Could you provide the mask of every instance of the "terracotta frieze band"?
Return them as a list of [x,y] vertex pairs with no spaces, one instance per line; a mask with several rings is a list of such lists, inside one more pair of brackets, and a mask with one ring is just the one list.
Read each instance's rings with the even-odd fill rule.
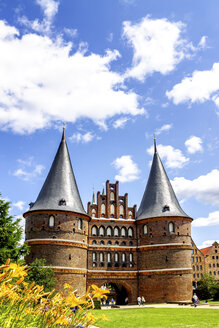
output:
[[27,243],[29,245],[39,244],[62,245],[66,245],[75,246],[81,248],[85,248],[86,250],[88,246],[87,244],[82,242],[69,240],[61,239],[29,239],[31,240],[26,240],[25,243]]

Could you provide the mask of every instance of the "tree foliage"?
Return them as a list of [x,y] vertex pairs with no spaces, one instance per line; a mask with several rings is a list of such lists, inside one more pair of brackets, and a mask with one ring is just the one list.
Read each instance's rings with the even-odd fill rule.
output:
[[28,246],[21,242],[22,238],[22,228],[20,224],[21,219],[15,219],[11,216],[9,214],[10,207],[10,203],[2,199],[0,193],[0,251],[1,249],[0,256],[0,264],[4,264],[9,257],[12,261],[16,261],[20,258],[28,253]]
[[206,272],[205,272],[202,277],[200,281],[198,283],[198,289],[201,293],[201,299],[205,300],[218,297],[219,287],[219,283],[217,283],[212,275]]
[[29,265],[30,269],[28,273],[28,279],[31,283],[32,282],[34,281],[37,285],[44,286],[44,290],[47,292],[51,291],[56,283],[57,281],[55,277],[54,271],[53,271],[52,267],[48,266],[45,267],[45,259],[36,259]]

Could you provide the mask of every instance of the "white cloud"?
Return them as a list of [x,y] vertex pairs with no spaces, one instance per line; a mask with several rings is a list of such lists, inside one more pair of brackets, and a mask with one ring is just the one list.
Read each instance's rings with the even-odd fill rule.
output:
[[130,155],[124,155],[120,157],[113,161],[112,165],[118,170],[119,170],[119,174],[115,176],[115,180],[117,180],[121,182],[128,182],[133,181],[139,179],[139,175],[140,171],[138,168],[137,164],[133,161]]
[[23,201],[19,201],[17,202],[12,204],[14,208],[15,207],[18,208],[21,212],[24,208],[25,202]]
[[[169,145],[165,146],[161,144],[160,143],[157,147],[160,157],[165,160],[165,166],[168,168],[182,168],[189,160],[189,158],[187,158],[182,154],[181,150],[173,148],[173,147]],[[146,150],[151,155],[153,155],[154,151],[154,147],[152,146]]]
[[196,153],[197,152],[202,152],[203,150],[202,143],[203,143],[201,138],[195,136],[191,136],[190,138],[185,141],[185,146],[187,147],[187,151],[192,154]]
[[219,170],[215,169],[214,170],[193,180],[186,179],[183,177],[178,177],[174,178],[171,182],[173,186],[174,190],[179,198],[187,199],[193,197],[200,202],[204,203],[219,206],[219,183],[218,185],[219,177]]
[[219,240],[207,240],[205,241],[199,246],[197,247],[200,249],[205,248],[211,246],[212,246],[212,244],[216,241],[219,243]]
[[167,97],[173,101],[175,105],[182,103],[188,102],[195,103],[202,103],[206,101],[211,100],[219,107],[219,63],[214,63],[211,70],[201,71],[194,71],[191,77],[186,77],[179,83],[174,86],[171,90],[166,92]]
[[71,38],[75,38],[76,37],[78,32],[77,33],[77,29],[68,28],[64,28],[63,30],[65,34],[71,37]]
[[162,126],[162,127],[155,130],[155,135],[159,135],[163,132],[168,131],[172,128],[172,124],[166,124]]
[[15,176],[25,181],[30,181],[37,177],[41,175],[43,170],[44,170],[44,166],[40,164],[36,164],[32,170],[30,171],[28,171],[24,168],[20,168],[16,170],[13,174]]
[[129,44],[134,48],[134,55],[132,64],[132,68],[127,71],[126,75],[143,81],[146,76],[151,74],[154,72],[159,72],[162,74],[166,74],[174,70],[177,64],[185,58],[189,58],[196,49],[191,43],[181,37],[181,36],[186,26],[181,22],[169,22],[166,18],[160,19],[152,19],[148,16],[145,16],[138,24],[133,24],[129,21],[123,22],[123,37],[127,39]]
[[4,22],[0,21],[0,68],[1,74],[5,78],[0,80],[0,129],[10,129],[17,133],[31,133],[38,129],[45,128],[58,121],[74,122],[80,118],[88,118],[99,124],[105,124],[105,120],[115,115],[124,114],[136,115],[144,113],[144,109],[139,107],[137,94],[124,88],[124,77],[110,69],[111,62],[118,59],[120,55],[118,51],[108,51],[103,55],[93,54],[87,54],[84,46],[72,54],[72,44],[63,42],[60,38],[53,40],[46,36],[28,33],[18,38],[19,31]]
[[123,128],[129,119],[128,117],[124,117],[120,118],[115,121],[114,120],[113,127],[117,129],[118,128]]
[[219,211],[217,211],[209,213],[208,217],[204,218],[205,217],[201,217],[196,219],[192,222],[193,227],[199,227],[208,226],[212,226],[219,225]]
[[82,134],[78,132],[79,133],[74,133],[70,138],[69,136],[69,140],[72,142],[75,142],[80,143],[78,142],[87,143],[93,140],[95,136],[96,135],[92,134],[90,131],[84,134]]
[[59,3],[59,1],[49,0],[35,0],[36,4],[38,4],[41,8],[43,12],[44,17],[42,21],[39,21],[39,19],[36,19],[32,21],[27,18],[26,16],[20,17],[19,17],[18,21],[25,26],[33,30],[43,34],[50,33],[52,23],[53,23],[54,18],[58,11]]
[[206,48],[207,44],[207,36],[202,36],[202,37],[198,45],[200,48]]
[[36,0],[36,2],[42,9],[47,20],[51,22],[55,16],[57,14],[59,5],[59,1],[49,0]]

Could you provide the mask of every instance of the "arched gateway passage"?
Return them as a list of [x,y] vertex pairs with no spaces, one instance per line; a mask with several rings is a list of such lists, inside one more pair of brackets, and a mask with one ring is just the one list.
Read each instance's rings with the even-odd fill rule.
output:
[[115,302],[115,304],[119,305],[123,305],[128,304],[128,293],[126,289],[122,284],[114,283],[107,283],[103,285],[103,288],[108,288],[110,292],[111,293],[107,294],[108,299],[109,303],[112,298],[113,298]]

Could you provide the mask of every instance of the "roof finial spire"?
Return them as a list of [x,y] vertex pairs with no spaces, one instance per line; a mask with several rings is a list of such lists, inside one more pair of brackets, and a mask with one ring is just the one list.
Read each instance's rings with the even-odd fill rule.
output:
[[106,194],[105,193],[104,185],[106,184],[102,183],[103,186],[102,195]]
[[95,197],[94,187],[93,188],[92,202],[92,205],[96,204]]
[[154,136],[154,153],[157,153],[156,140],[155,133]]
[[64,121],[63,124],[63,128],[62,141],[65,140],[65,131],[66,125]]

